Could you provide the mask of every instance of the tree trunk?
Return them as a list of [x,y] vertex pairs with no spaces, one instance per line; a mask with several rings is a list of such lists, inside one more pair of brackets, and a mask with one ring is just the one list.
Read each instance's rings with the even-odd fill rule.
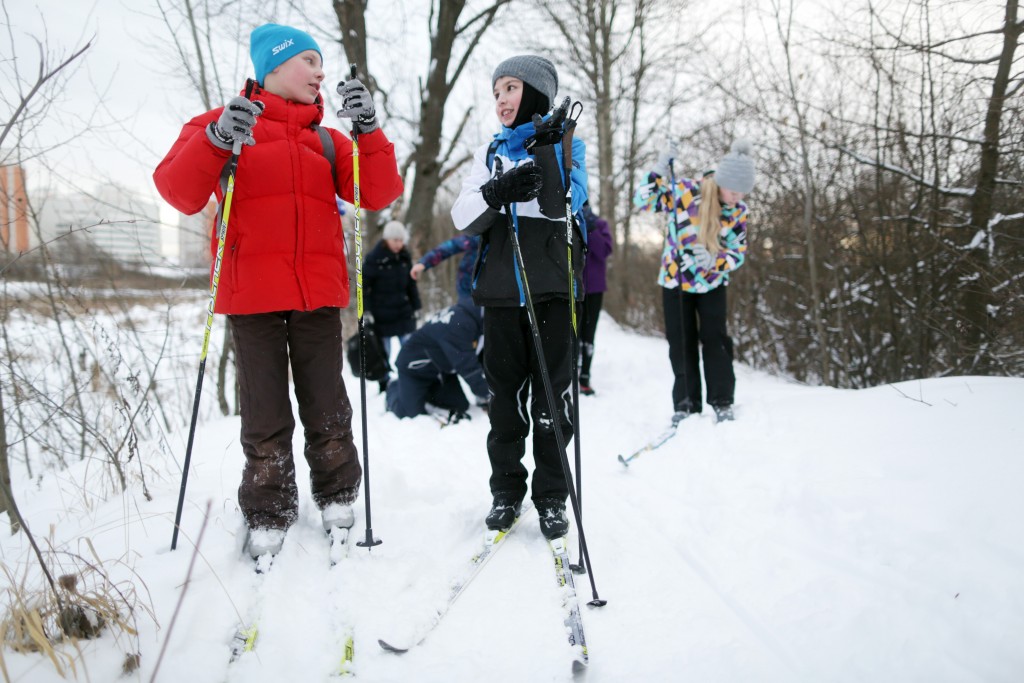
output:
[[[1008,0],[1006,4],[1002,49],[987,108],[976,187],[969,203],[971,239],[980,234],[988,234],[993,212],[993,200],[1000,157],[999,144],[1001,121],[1015,53],[1022,27],[1018,24],[1018,0]],[[962,324],[958,362],[960,373],[983,373],[991,368],[991,356],[984,351],[991,340],[989,308],[992,298],[989,257],[990,239],[980,240],[979,246],[968,250],[957,268],[960,281],[966,283],[958,322]]]
[[430,233],[435,197],[441,182],[441,141],[445,109],[451,87],[446,78],[456,36],[456,24],[465,4],[459,0],[441,0],[430,50],[430,68],[425,85],[421,92],[419,136],[411,158],[415,167],[415,175],[406,217],[412,239],[423,238]]
[[[366,11],[369,0],[333,0],[333,6],[341,31],[341,40],[346,58],[350,64],[356,64],[360,78],[372,94],[377,90],[376,83],[369,71],[366,35]],[[343,71],[346,79],[350,75],[347,67]]]

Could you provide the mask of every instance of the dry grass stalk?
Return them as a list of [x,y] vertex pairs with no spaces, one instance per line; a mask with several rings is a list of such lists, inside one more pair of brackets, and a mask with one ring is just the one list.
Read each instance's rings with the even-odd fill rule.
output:
[[[124,636],[131,638],[123,668],[127,673],[137,668],[139,661],[136,620],[140,610],[154,618],[152,609],[139,598],[135,585],[132,581],[113,582],[103,563],[97,559],[93,561],[76,554],[50,551],[48,560],[60,571],[56,593],[37,576],[37,585],[29,585],[27,566],[23,576],[18,577],[3,563],[0,567],[7,578],[7,587],[2,594],[3,617],[0,621],[0,669],[5,681],[11,681],[3,655],[7,648],[20,653],[41,653],[50,660],[60,676],[67,677],[68,673],[77,678],[76,660],[80,658],[79,640],[95,639],[108,630],[118,641]],[[89,540],[84,540],[95,559],[95,550]],[[137,574],[134,581],[142,583]]]

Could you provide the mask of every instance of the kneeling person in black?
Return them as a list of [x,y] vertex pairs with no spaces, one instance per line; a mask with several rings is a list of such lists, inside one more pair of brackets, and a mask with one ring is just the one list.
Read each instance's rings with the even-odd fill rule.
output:
[[399,379],[389,383],[387,389],[387,409],[401,418],[427,414],[427,403],[449,411],[449,419],[457,421],[467,414],[469,402],[459,382],[460,375],[474,393],[478,405],[487,405],[489,398],[488,386],[477,353],[483,331],[482,310],[469,299],[461,298],[458,303],[430,316],[419,329],[409,337],[399,353],[396,364]]

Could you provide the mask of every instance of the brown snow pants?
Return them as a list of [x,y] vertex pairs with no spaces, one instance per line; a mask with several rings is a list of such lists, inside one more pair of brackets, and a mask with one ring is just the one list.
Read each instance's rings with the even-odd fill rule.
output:
[[239,504],[249,528],[287,528],[297,519],[298,499],[291,440],[295,425],[289,394],[289,364],[293,376],[299,416],[304,429],[306,459],[309,464],[312,496],[319,509],[335,502],[349,504],[357,498],[362,473],[351,429],[352,408],[342,379],[342,337],[340,308],[325,307],[310,312],[294,311],[229,316],[235,347],[237,373],[240,391],[241,443],[246,460],[238,493]]

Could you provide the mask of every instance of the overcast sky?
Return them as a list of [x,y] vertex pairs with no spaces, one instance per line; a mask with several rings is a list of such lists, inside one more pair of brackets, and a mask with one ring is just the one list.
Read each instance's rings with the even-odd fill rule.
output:
[[[162,125],[153,125],[164,117],[164,97],[151,77],[151,69],[142,55],[136,36],[150,32],[154,28],[144,15],[130,11],[118,0],[102,0],[98,2],[66,2],[58,0],[7,0],[7,10],[11,19],[15,53],[23,79],[34,80],[38,67],[38,49],[32,39],[41,40],[48,49],[51,68],[91,39],[91,46],[82,58],[82,66],[60,97],[56,98],[40,130],[47,139],[61,140],[87,126],[94,128],[47,155],[69,181],[87,176],[107,177],[132,187],[149,190],[151,186],[143,176],[143,164],[148,162],[146,148],[155,149],[169,145],[172,133]],[[4,70],[0,87],[11,93],[10,71]],[[145,10],[151,0],[134,0],[136,5]]]

